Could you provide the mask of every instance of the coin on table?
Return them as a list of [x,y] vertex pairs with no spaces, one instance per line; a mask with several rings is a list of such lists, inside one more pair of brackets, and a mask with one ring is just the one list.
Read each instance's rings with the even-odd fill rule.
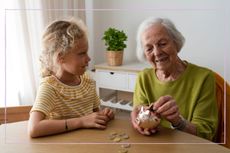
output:
[[121,138],[120,137],[116,137],[112,140],[115,142],[120,142],[121,140]]
[[126,134],[125,134],[121,137],[124,139],[129,139],[129,136]]
[[116,135],[109,135],[109,139],[112,140],[116,138]]
[[126,149],[122,149],[117,152],[119,153],[128,153],[128,150]]
[[130,148],[131,145],[128,143],[124,144],[122,144],[121,147],[124,148]]
[[117,135],[117,132],[114,131],[109,134],[110,135]]

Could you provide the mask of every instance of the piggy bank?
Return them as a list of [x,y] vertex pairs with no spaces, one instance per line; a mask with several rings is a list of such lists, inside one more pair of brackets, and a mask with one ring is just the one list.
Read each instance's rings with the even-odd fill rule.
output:
[[160,123],[160,121],[161,119],[157,116],[155,112],[148,110],[144,110],[144,108],[142,105],[140,112],[138,113],[138,117],[137,115],[136,121],[139,126],[140,127],[144,129],[153,129],[157,127]]

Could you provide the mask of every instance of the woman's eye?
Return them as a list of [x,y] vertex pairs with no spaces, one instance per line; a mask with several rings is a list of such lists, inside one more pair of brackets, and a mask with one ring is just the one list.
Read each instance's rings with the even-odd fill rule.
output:
[[148,52],[151,52],[152,50],[152,48],[146,48],[147,53]]
[[167,45],[167,43],[159,43],[159,47],[163,47]]
[[165,43],[163,43],[158,45],[162,46],[165,46],[167,44]]

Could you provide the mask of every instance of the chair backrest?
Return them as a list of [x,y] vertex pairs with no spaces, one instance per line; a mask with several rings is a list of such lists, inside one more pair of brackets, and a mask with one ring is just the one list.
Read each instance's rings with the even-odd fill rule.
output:
[[29,119],[29,111],[31,110],[32,106],[16,106],[14,107],[0,107],[0,124],[4,124],[5,122],[8,123],[27,120]]
[[[217,130],[216,141],[218,143],[224,143],[223,146],[230,148],[230,87],[228,84],[219,74],[215,73],[216,83],[216,94],[218,109],[219,115],[218,132]],[[225,102],[226,99],[226,104]]]

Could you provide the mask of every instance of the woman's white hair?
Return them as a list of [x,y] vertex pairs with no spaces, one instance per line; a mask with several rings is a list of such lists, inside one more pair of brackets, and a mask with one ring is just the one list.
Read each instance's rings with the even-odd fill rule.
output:
[[173,22],[166,18],[154,18],[150,17],[152,18],[148,18],[141,23],[138,28],[137,35],[136,39],[137,43],[136,53],[138,60],[143,61],[145,62],[146,60],[143,47],[142,45],[141,38],[143,32],[150,27],[156,25],[156,24],[160,24],[164,26],[168,32],[169,36],[172,38],[176,45],[179,53],[184,44],[185,40],[184,36],[179,32],[173,23]]

